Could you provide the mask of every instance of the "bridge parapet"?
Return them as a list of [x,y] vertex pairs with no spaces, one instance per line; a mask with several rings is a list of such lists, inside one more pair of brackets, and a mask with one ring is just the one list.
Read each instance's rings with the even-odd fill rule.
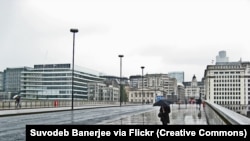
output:
[[207,105],[203,108],[205,108],[205,112],[207,119],[208,124],[211,125],[250,125],[250,118],[247,117],[238,113],[221,106],[217,104],[208,102],[206,100],[205,104]]

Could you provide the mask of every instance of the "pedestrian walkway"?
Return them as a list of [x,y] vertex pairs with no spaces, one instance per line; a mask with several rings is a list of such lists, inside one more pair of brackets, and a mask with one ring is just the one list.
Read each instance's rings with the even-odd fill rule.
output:
[[[202,107],[200,111],[198,106],[194,104],[180,105],[174,104],[169,106],[171,106],[171,113],[169,114],[170,118],[170,125],[206,125],[207,123],[205,113]],[[155,106],[151,111],[139,113],[133,115],[129,115],[125,117],[122,117],[118,119],[104,122],[98,124],[113,124],[124,125],[128,124],[133,125],[161,125],[160,119],[158,117],[159,107]],[[5,110],[1,110],[0,113],[0,117],[7,116],[20,115],[36,113],[54,112],[59,111],[66,111],[71,110],[71,107],[58,107],[54,108],[49,108],[29,109],[25,109]],[[94,104],[96,105],[86,105],[82,107],[74,107],[75,110],[79,109],[100,108],[118,106],[120,105],[98,105]]]
[[179,105],[174,105],[173,108],[171,115],[170,113],[171,123],[169,124],[179,125],[177,124],[184,125],[207,125],[207,120],[205,114],[205,113],[202,107],[200,109],[198,105],[194,104],[188,104],[186,105],[180,105],[180,107],[179,109]]
[[[200,108],[196,105],[194,104],[180,105],[175,104],[171,105],[171,113],[169,114],[170,118],[170,124],[168,125],[207,125],[207,121],[206,118],[205,113],[203,110],[203,108],[199,109]],[[160,120],[157,115],[158,115],[159,111],[159,107],[155,107],[155,109],[151,111],[148,112],[131,115],[112,121],[107,121],[99,124],[106,124],[117,125],[115,124],[122,125],[162,125],[161,121]]]

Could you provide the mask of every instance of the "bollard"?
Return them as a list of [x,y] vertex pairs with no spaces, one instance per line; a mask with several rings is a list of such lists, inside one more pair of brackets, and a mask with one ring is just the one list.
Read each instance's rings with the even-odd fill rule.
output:
[[57,100],[54,100],[54,107],[57,107]]

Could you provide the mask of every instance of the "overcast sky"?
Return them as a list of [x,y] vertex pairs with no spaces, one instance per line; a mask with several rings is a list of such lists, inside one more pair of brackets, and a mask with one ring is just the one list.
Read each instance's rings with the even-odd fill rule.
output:
[[108,75],[120,76],[120,61],[119,54],[123,54],[122,63],[122,75],[126,77],[142,74],[141,66],[145,66],[144,73],[166,73],[174,71],[185,71],[185,81],[191,81],[193,74],[200,81],[203,76],[207,65],[212,64],[212,60],[216,60],[219,51],[225,50],[230,61],[239,61],[241,57],[243,61],[250,61],[250,0],[0,0],[0,16],[1,20],[0,25],[0,72],[9,67],[21,67],[25,66],[32,67],[37,64],[72,63],[73,35],[70,31],[70,28],[76,28],[80,31],[76,34],[75,43],[75,64],[81,66],[102,72]]

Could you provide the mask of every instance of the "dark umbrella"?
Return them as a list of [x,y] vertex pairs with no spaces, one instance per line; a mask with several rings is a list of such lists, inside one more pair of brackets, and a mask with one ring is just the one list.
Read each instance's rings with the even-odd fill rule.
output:
[[166,99],[162,99],[160,100],[159,100],[152,105],[154,106],[158,106],[169,107],[170,105],[170,104]]
[[170,113],[171,111],[170,106],[170,102],[169,101],[165,99],[162,99],[158,101],[153,104],[153,106],[159,106],[164,107],[165,110],[166,108],[167,113]]

